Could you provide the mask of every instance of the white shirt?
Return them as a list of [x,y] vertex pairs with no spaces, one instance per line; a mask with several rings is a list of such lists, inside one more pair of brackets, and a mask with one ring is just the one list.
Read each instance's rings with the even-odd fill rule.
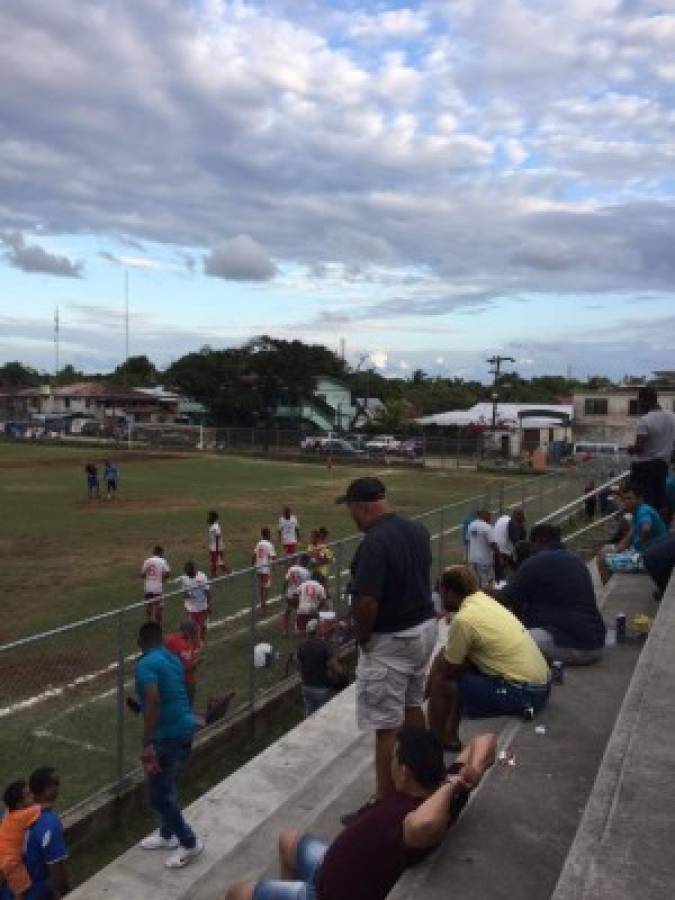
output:
[[208,580],[206,575],[199,570],[193,578],[185,574],[176,579],[182,586],[185,591],[186,598],[184,603],[185,609],[189,612],[202,612],[207,610],[208,606]]
[[144,577],[144,590],[146,594],[161,594],[163,589],[163,578],[170,573],[170,568],[167,562],[163,557],[157,556],[151,556],[145,560],[142,566],[141,573]]
[[219,522],[215,522],[209,526],[208,533],[208,548],[210,552],[223,551],[222,534],[222,530]]
[[468,528],[469,544],[469,562],[474,564],[488,566],[493,564],[494,560],[494,556],[492,548],[490,544],[495,542],[494,531],[491,525],[481,519],[475,519]]
[[273,544],[269,541],[263,538],[256,546],[254,551],[256,562],[256,568],[259,574],[268,575],[271,573],[270,562],[276,558],[276,551]]
[[295,515],[291,515],[288,519],[282,516],[279,520],[279,530],[281,534],[281,540],[283,545],[296,544],[298,541],[298,533],[299,527],[297,518]]
[[511,520],[511,515],[505,514],[496,520],[493,531],[494,533],[494,541],[498,546],[501,553],[507,556],[513,557],[515,549],[509,537],[509,527]]
[[298,613],[304,615],[311,615],[317,613],[322,603],[326,602],[326,593],[324,588],[320,583],[313,580],[309,580],[302,583],[299,588],[298,593],[299,598]]
[[285,577],[287,586],[287,597],[297,597],[300,585],[311,578],[311,574],[309,570],[302,566],[298,565],[293,565],[288,570]]
[[675,441],[675,416],[669,411],[657,409],[651,411],[639,419],[637,426],[637,435],[641,435],[646,437],[643,451],[634,457],[636,461],[661,460],[670,463]]

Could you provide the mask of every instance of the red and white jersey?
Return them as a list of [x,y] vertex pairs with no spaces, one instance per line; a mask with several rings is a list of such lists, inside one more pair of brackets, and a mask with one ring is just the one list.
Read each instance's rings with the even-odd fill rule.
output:
[[279,530],[281,537],[282,544],[285,546],[297,544],[298,542],[299,526],[297,518],[295,515],[291,515],[289,519],[282,516],[279,520]]
[[271,574],[270,564],[276,557],[276,551],[273,544],[269,541],[264,539],[259,541],[255,548],[254,552],[256,563],[256,567],[259,574],[267,575]]
[[177,580],[183,588],[185,593],[185,599],[184,606],[187,612],[194,613],[203,612],[207,610],[208,606],[208,577],[199,570],[193,578],[185,574],[180,576]]
[[221,525],[217,522],[215,522],[208,527],[208,548],[210,552],[223,551],[222,532]]
[[311,575],[310,571],[301,565],[293,565],[288,570],[285,577],[287,588],[287,596],[292,597],[297,597],[299,589],[302,583],[310,579]]
[[141,569],[141,573],[144,577],[144,590],[146,594],[161,594],[163,589],[163,580],[171,571],[167,562],[163,557],[157,556],[151,556],[144,561]]
[[311,579],[302,583],[299,588],[298,593],[299,598],[298,613],[304,615],[311,615],[317,613],[326,600],[326,592],[323,586],[318,582]]

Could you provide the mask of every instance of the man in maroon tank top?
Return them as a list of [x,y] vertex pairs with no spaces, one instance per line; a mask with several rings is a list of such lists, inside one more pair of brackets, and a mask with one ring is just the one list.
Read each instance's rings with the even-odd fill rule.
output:
[[279,841],[281,879],[243,883],[230,887],[225,900],[384,900],[405,869],[422,861],[441,841],[466,804],[470,792],[479,782],[494,761],[496,744],[494,735],[483,735],[470,742],[454,764],[452,776],[445,773],[442,745],[431,732],[406,726],[397,733],[392,770],[395,792],[368,807],[328,846],[316,837],[289,830],[282,831]]

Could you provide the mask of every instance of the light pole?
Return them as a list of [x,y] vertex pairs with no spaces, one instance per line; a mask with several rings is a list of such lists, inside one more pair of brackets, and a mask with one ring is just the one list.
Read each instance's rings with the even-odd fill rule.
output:
[[493,367],[489,372],[494,376],[492,398],[492,422],[491,426],[493,447],[495,446],[497,419],[497,406],[499,394],[497,389],[501,372],[501,367],[504,362],[510,362],[515,363],[515,359],[507,356],[503,356],[496,354],[486,361]]

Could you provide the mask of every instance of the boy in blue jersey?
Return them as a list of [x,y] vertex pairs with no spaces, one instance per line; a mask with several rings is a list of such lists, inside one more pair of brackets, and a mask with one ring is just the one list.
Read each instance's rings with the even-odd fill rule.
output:
[[616,545],[615,551],[602,550],[598,556],[598,566],[603,584],[606,584],[614,573],[634,574],[644,572],[643,552],[653,543],[666,535],[667,529],[660,515],[654,508],[643,501],[641,486],[632,483],[626,486],[622,494],[623,511],[632,516],[630,532]]
[[142,840],[141,845],[145,850],[176,850],[165,862],[167,868],[182,868],[203,852],[204,845],[183,818],[176,796],[176,778],[178,770],[188,761],[198,721],[189,702],[181,661],[163,645],[161,625],[149,620],[140,628],[138,641],[142,654],[136,665],[136,691],[144,721],[142,760],[147,781],[150,804],[158,814],[160,821],[160,831]]
[[[26,847],[23,858],[31,880],[31,887],[25,895],[25,900],[54,900],[65,896],[70,889],[67,865],[67,851],[62,823],[52,808],[58,797],[60,785],[59,777],[53,767],[46,766],[34,770],[29,779],[29,787],[35,802],[42,807],[40,816],[27,832]],[[15,900],[14,896],[6,886],[0,886],[0,900]]]

